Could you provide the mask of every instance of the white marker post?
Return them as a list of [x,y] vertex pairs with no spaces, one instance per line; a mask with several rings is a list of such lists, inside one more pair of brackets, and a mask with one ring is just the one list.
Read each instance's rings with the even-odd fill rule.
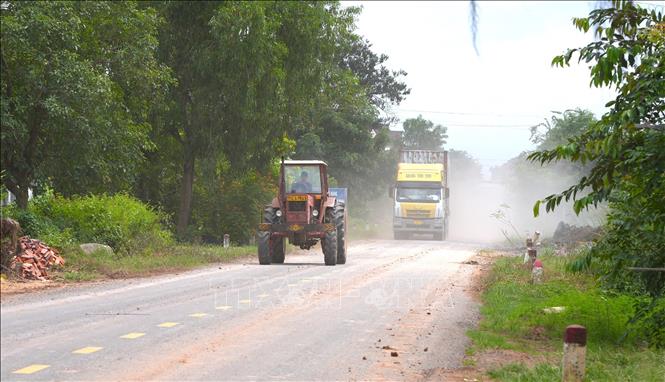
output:
[[585,375],[585,361],[587,334],[586,328],[579,325],[571,325],[566,328],[564,339],[563,367],[562,382],[582,382]]

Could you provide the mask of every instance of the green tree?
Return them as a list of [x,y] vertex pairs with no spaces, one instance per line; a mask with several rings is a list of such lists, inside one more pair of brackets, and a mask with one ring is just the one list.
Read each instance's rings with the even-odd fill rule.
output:
[[[665,272],[631,272],[626,270],[626,266],[649,267],[665,267],[665,184],[665,44],[665,26],[662,13],[641,8],[635,2],[615,1],[607,8],[594,10],[585,18],[574,19],[575,26],[582,31],[595,30],[596,41],[582,48],[568,50],[565,54],[555,57],[552,64],[559,66],[567,66],[574,55],[591,64],[591,85],[616,87],[617,97],[606,105],[611,109],[580,135],[557,147],[530,155],[530,159],[544,163],[564,159],[591,164],[589,173],[568,189],[536,203],[533,213],[537,214],[541,203],[545,203],[546,211],[551,211],[563,200],[574,200],[575,212],[607,200],[611,203],[605,234],[590,253],[610,266],[604,278],[617,288],[627,284],[650,294],[653,298],[649,304],[640,308],[635,319],[647,317],[652,328],[658,328],[649,333],[655,345],[665,347],[665,333],[661,330],[665,322],[665,304],[662,297],[665,293]],[[583,190],[588,195],[580,196]]]
[[351,42],[347,53],[341,56],[340,68],[347,69],[356,77],[363,88],[370,102],[379,110],[386,112],[391,105],[397,105],[403,101],[406,96],[410,94],[410,90],[401,78],[408,74],[403,70],[394,71],[386,67],[385,62],[390,58],[385,54],[377,54],[371,50],[372,44],[367,40],[362,38],[358,38]]
[[346,35],[344,40],[339,43],[340,51],[337,56],[337,65],[327,78],[325,91],[320,94],[317,105],[313,111],[314,116],[312,125],[303,126],[294,133],[297,145],[294,157],[304,159],[324,159],[329,165],[330,174],[343,186],[349,188],[349,203],[353,205],[352,212],[359,216],[365,214],[366,202],[383,193],[394,174],[396,159],[393,152],[385,150],[389,146],[388,125],[392,119],[389,115],[390,106],[400,103],[410,92],[403,80],[406,74],[403,70],[391,71],[385,66],[388,56],[372,52],[370,42],[355,35]]
[[417,118],[406,119],[403,123],[404,132],[403,137],[403,147],[406,149],[431,150],[442,150],[447,138],[447,128],[441,125],[437,125],[419,115]]
[[[645,151],[647,141],[663,139],[663,123],[665,119],[665,80],[665,45],[662,38],[663,30],[661,13],[640,8],[631,2],[616,1],[611,8],[593,10],[588,18],[574,19],[575,26],[586,33],[593,26],[598,40],[585,47],[569,50],[564,54],[554,58],[553,65],[563,66],[568,65],[574,54],[578,53],[580,61],[595,62],[591,67],[591,85],[596,86],[616,86],[618,93],[617,98],[606,105],[611,109],[597,123],[589,127],[584,133],[553,149],[533,153],[528,158],[543,163],[564,159],[583,163],[594,162],[589,175],[581,178],[579,182],[559,194],[551,195],[543,200],[549,212],[563,200],[575,200],[574,207],[576,212],[607,199],[612,190],[628,178],[650,179],[645,184],[647,193],[654,191],[660,186],[656,180],[660,178],[659,166],[664,161],[656,161],[664,150]],[[578,198],[578,194],[585,189],[591,189],[588,195]],[[539,201],[533,209],[537,215]]]
[[186,233],[192,210],[197,162],[212,161],[228,161],[233,172],[239,175],[253,168],[266,169],[272,159],[287,151],[292,144],[287,134],[311,119],[310,112],[324,85],[324,80],[334,65],[338,42],[350,31],[357,8],[344,9],[336,2],[171,2],[156,5],[167,21],[160,33],[160,58],[174,70],[178,83],[169,93],[167,117],[162,119],[160,140],[166,146],[174,149],[182,167],[178,182],[180,191],[177,212],[177,234],[182,238]]
[[157,99],[168,80],[168,71],[155,60],[154,55],[157,46],[156,31],[159,21],[154,11],[138,8],[134,2],[12,2],[3,2],[2,14],[1,61],[2,167],[5,172],[2,183],[15,195],[20,208],[26,208],[29,188],[40,182],[49,182],[57,191],[67,194],[121,190],[128,187],[142,158],[142,150],[150,146],[146,136],[150,128],[147,119],[151,100]]
[[[554,115],[548,120],[546,120],[542,123],[531,128],[531,141],[538,145],[536,150],[550,150],[560,145],[566,144],[568,140],[579,136],[597,121],[592,112],[588,110],[579,109],[567,110],[563,112],[553,112]],[[541,127],[545,131],[540,131]]]

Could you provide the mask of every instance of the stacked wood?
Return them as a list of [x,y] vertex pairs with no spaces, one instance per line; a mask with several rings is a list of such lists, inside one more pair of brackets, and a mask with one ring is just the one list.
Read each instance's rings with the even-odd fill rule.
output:
[[51,248],[38,240],[29,238],[28,236],[24,236],[19,239],[19,243],[20,253],[12,258],[11,268],[17,270],[22,277],[27,279],[46,280],[48,276],[47,269],[53,265],[64,265],[64,260],[55,249]]

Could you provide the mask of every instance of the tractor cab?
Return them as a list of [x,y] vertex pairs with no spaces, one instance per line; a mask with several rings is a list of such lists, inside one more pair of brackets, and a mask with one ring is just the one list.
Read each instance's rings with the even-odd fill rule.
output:
[[285,217],[288,222],[295,223],[308,224],[316,222],[321,223],[324,216],[321,213],[321,207],[328,198],[328,190],[326,169],[327,165],[321,161],[285,161],[282,167],[282,172],[281,181],[283,184],[282,200],[277,201],[281,204],[280,208]]
[[324,254],[324,261],[326,265],[344,264],[346,260],[346,242],[345,237],[347,216],[344,203],[329,195],[328,189],[327,164],[319,160],[283,160],[280,169],[279,193],[264,210],[263,221],[259,226],[257,237],[260,264],[284,263],[286,241],[303,249],[309,249],[320,241]]

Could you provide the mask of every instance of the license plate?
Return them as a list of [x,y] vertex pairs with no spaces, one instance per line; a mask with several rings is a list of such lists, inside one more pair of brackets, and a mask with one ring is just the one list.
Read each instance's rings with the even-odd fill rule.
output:
[[422,225],[423,223],[424,222],[419,220],[415,220],[414,219],[413,224],[418,225]]
[[307,201],[307,196],[305,195],[290,195],[286,197],[288,201]]

